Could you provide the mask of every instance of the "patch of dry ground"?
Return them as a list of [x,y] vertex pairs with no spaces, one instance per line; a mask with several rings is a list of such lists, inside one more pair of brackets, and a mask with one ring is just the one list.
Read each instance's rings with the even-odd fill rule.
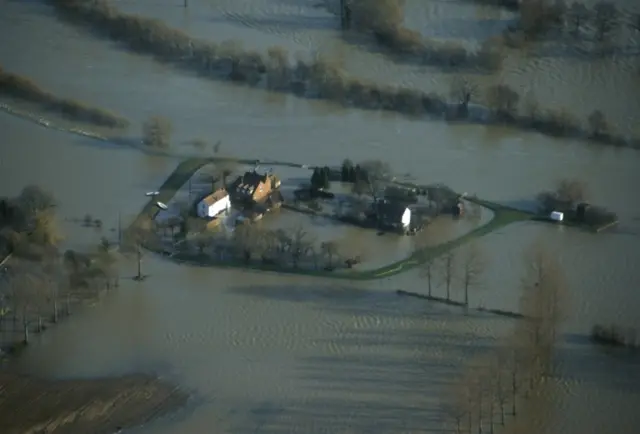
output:
[[186,395],[175,387],[153,377],[138,375],[116,378],[77,380],[49,381],[0,372],[0,432],[4,434],[29,434],[46,433],[50,434],[85,433],[102,434],[113,433],[122,428],[143,424],[151,419],[178,407],[186,402]]

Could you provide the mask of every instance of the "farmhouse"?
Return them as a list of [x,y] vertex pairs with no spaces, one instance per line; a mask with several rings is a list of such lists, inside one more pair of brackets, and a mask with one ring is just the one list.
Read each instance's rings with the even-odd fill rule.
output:
[[200,201],[197,206],[197,215],[202,218],[213,218],[222,212],[230,209],[231,205],[229,195],[225,189],[218,189]]
[[230,186],[230,190],[233,200],[244,205],[250,205],[263,202],[277,189],[280,187],[280,181],[272,174],[260,174],[255,170],[247,172],[238,177],[234,183]]
[[379,226],[408,232],[411,222],[411,209],[405,204],[401,202],[382,199],[384,200],[379,200],[373,204],[373,209],[376,220],[377,219]]

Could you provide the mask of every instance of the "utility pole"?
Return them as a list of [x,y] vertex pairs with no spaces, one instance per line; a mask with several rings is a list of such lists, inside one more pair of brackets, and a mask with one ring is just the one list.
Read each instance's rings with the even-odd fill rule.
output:
[[183,7],[186,8],[188,7],[188,0],[184,0],[184,2]]

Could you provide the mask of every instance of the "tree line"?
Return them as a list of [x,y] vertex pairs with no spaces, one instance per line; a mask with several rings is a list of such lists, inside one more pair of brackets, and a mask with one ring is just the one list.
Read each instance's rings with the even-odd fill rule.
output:
[[[256,87],[265,85],[268,89],[281,92],[289,92],[302,97],[325,99],[343,105],[369,110],[389,110],[413,116],[429,114],[440,118],[449,111],[450,105],[439,95],[405,87],[398,88],[381,85],[349,75],[335,63],[322,56],[317,56],[310,60],[292,60],[292,56],[280,47],[271,47],[265,55],[244,49],[238,41],[224,41],[218,44],[194,39],[185,33],[167,26],[159,21],[123,13],[105,0],[89,2],[78,0],[51,0],[58,12],[75,21],[90,25],[92,29],[136,51],[150,54],[162,62],[169,62],[196,71],[206,77],[214,79],[228,79],[234,82]],[[506,117],[495,116],[481,123],[505,123],[519,128],[532,129],[552,136],[586,136],[582,125],[564,112],[547,110]],[[631,143],[624,137],[607,134],[590,136],[590,139],[603,143],[625,146],[636,146],[636,138]],[[467,116],[456,116],[457,120],[475,121]],[[149,137],[156,137],[157,133],[150,133]],[[357,10],[353,7],[354,18]]]
[[361,260],[361,252],[336,240],[320,242],[301,225],[296,226],[289,229],[280,229],[272,230],[260,227],[259,224],[244,222],[236,227],[230,237],[222,231],[201,233],[191,241],[183,240],[176,244],[178,258],[183,256],[220,262],[231,262],[240,261],[247,265],[256,264],[283,268],[331,271],[340,268],[350,267]]
[[31,79],[6,71],[0,65],[0,95],[4,95],[38,105],[45,110],[54,112],[66,118],[71,120],[91,123],[98,126],[114,128],[124,128],[128,126],[128,121],[122,117],[106,110],[90,106],[79,101],[57,97],[50,92],[43,89]]
[[0,247],[4,263],[0,271],[0,346],[11,346],[21,341],[27,344],[30,330],[42,331],[50,322],[57,322],[61,314],[68,314],[72,304],[84,298],[95,296],[98,290],[118,284],[117,272],[109,241],[105,238],[93,252],[82,253],[71,250],[61,253],[58,248],[62,237],[56,221],[56,203],[51,193],[37,186],[26,186],[16,198],[0,198]]
[[451,429],[459,434],[463,432],[493,432],[499,426],[506,426],[508,418],[515,419],[521,412],[520,405],[530,399],[543,380],[553,374],[555,348],[559,334],[558,330],[568,311],[568,290],[566,278],[561,266],[547,246],[535,241],[524,254],[525,272],[522,280],[520,308],[526,319],[518,320],[511,334],[502,340],[494,351],[480,355],[470,363],[467,371],[456,380],[450,390],[450,398],[443,409]]
[[602,42],[615,37],[617,32],[626,24],[630,30],[640,32],[640,14],[625,15],[613,2],[605,0],[599,1],[590,7],[576,0],[570,3],[563,0],[523,0],[520,4],[520,27],[527,35],[534,36],[539,35],[553,28],[562,32],[566,31],[577,37],[584,31],[592,30],[597,41]]

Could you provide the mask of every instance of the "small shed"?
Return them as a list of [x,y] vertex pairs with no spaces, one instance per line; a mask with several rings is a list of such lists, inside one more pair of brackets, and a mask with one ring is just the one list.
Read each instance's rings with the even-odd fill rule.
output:
[[564,220],[564,213],[559,211],[552,211],[550,215],[550,218],[552,221],[561,222]]

